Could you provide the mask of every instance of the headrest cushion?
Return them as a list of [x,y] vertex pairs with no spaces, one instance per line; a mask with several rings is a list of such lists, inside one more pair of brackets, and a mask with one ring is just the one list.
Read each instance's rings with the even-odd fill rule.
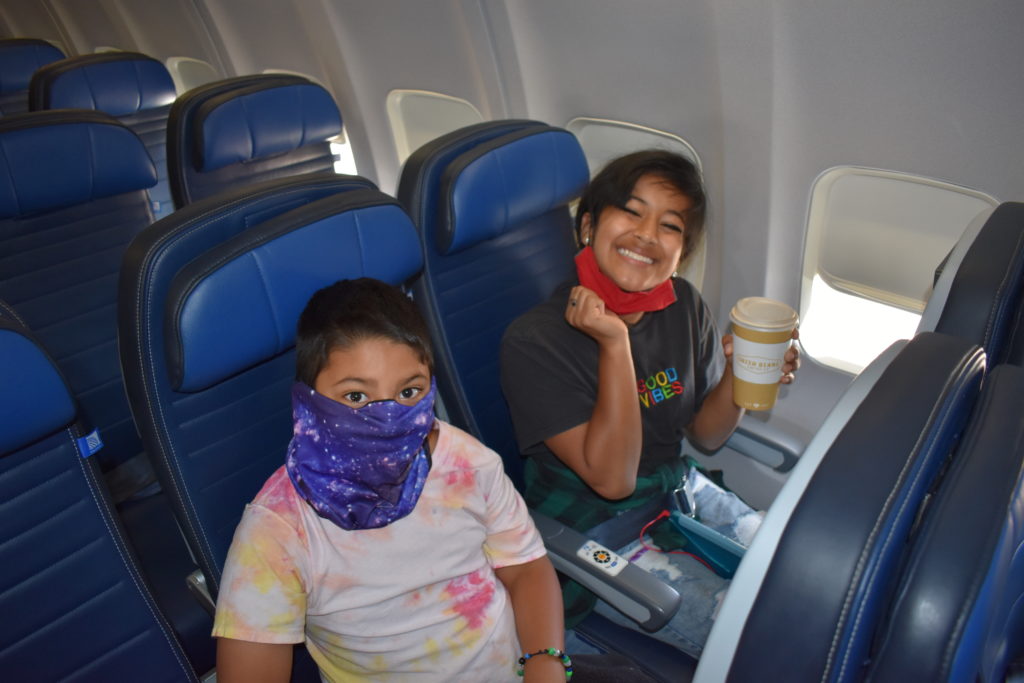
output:
[[443,215],[438,227],[437,244],[442,253],[452,254],[473,245],[499,236],[519,225],[560,206],[564,206],[581,193],[589,178],[586,159],[576,137],[566,130],[551,128],[532,128],[497,138],[465,154],[453,162],[442,180],[441,193],[448,201],[442,204]]
[[144,145],[132,131],[106,115],[90,112],[53,111],[25,114],[0,120],[0,164],[4,170],[0,175],[0,219],[24,216],[152,187],[157,181],[156,170]]
[[12,39],[0,41],[0,94],[27,90],[33,74],[42,66],[63,59],[65,56],[62,51],[46,41],[35,39]]
[[12,452],[58,431],[72,422],[76,414],[75,404],[62,377],[44,352],[17,327],[0,321],[0,377],[4,377],[0,389],[0,455]]
[[168,295],[166,324],[168,361],[173,389],[184,392],[198,392],[293,347],[297,320],[312,293],[341,279],[369,276],[394,284],[403,283],[422,268],[422,253],[413,223],[394,199],[374,190],[354,190],[319,200],[259,224],[194,260],[174,278]]
[[324,142],[340,132],[342,123],[338,108],[330,94],[321,86],[308,82],[287,85],[261,84],[228,92],[204,102],[196,111],[194,126],[196,133],[196,168],[207,172],[233,164],[242,163],[291,151],[312,143]]
[[52,64],[42,70],[33,78],[30,96],[33,109],[56,109],[73,108],[94,109],[118,117],[170,105],[177,95],[173,81],[164,64],[150,57],[138,53],[122,52],[76,57]]

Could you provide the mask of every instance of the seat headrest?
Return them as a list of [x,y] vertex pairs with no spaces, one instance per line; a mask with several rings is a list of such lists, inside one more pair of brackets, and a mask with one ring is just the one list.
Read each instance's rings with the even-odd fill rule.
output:
[[165,329],[170,379],[174,391],[198,392],[292,348],[297,320],[312,293],[343,278],[373,277],[393,284],[402,284],[422,268],[422,253],[412,221],[394,199],[373,189],[344,192],[297,208],[251,228],[189,263],[174,277],[167,297]]
[[448,199],[442,203],[442,218],[439,222],[436,240],[441,253],[450,255],[475,244],[494,238],[557,207],[566,205],[581,193],[589,178],[587,163],[581,147],[574,135],[565,130],[553,128],[532,128],[497,138],[467,153],[452,163],[441,182],[441,196]]
[[0,40],[0,94],[26,90],[34,73],[42,66],[63,59],[65,56],[61,50],[44,40],[24,38]]
[[0,219],[19,217],[151,187],[157,182],[156,170],[144,145],[131,130],[105,114],[80,110],[56,110],[24,114],[0,119],[0,159],[6,171],[0,178]]
[[93,109],[120,117],[141,111],[170,105],[176,96],[173,80],[166,68],[161,62],[146,55],[132,52],[113,52],[72,57],[50,64],[38,70],[32,78],[29,88],[29,102],[31,110],[72,108]]
[[63,378],[47,355],[20,325],[0,318],[0,376],[4,379],[0,387],[0,455],[7,454],[54,433],[73,422],[76,415],[76,407]]
[[311,82],[284,84],[272,79],[268,81],[226,92],[201,103],[195,114],[195,165],[198,170],[209,172],[229,165],[268,157],[291,151],[312,143],[323,142],[341,132],[341,115],[331,95],[321,86]]

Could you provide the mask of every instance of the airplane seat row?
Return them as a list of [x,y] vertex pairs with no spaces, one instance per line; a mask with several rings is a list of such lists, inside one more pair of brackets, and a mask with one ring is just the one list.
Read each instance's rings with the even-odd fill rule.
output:
[[[28,103],[19,110],[93,109],[113,115],[134,130],[145,143],[158,171],[158,184],[150,190],[156,220],[188,203],[242,183],[304,173],[332,171],[334,159],[328,140],[341,132],[341,116],[331,95],[320,85],[295,75],[260,74],[213,81],[177,96],[173,78],[167,68],[156,59],[137,52],[115,51],[66,58],[43,40],[21,39],[0,42],[0,93],[11,91]],[[0,111],[14,113],[14,105]]]
[[[126,497],[147,484],[146,473],[132,462],[141,451],[122,388],[116,345],[116,282],[123,252],[134,235],[153,222],[146,191],[156,183],[156,171],[145,148],[131,130],[105,114],[89,111],[54,110],[0,118],[0,155],[8,172],[0,183],[0,294],[18,313],[55,358],[83,406],[86,417],[99,431],[105,446],[97,457],[106,473],[120,479],[113,482],[115,499]],[[127,465],[117,475],[112,470]]]
[[155,477],[135,428],[124,391],[117,348],[117,280],[123,254],[132,238],[153,222],[147,190],[156,183],[156,173],[144,145],[130,129],[107,114],[85,110],[50,110],[0,118],[0,154],[8,171],[0,193],[0,294],[55,359],[81,406],[80,418],[95,432],[96,455],[91,458],[102,470],[109,492],[134,543],[147,542],[159,528],[173,531],[143,557],[145,575],[151,580],[158,603],[167,611],[192,661],[212,668],[213,651],[208,638],[209,620],[190,599],[182,579],[194,566],[162,494],[152,492]]
[[5,116],[28,112],[28,91],[31,78],[35,71],[45,65],[65,58],[64,53],[54,45],[44,40],[32,38],[12,38],[0,40],[0,116]]
[[0,528],[0,623],[0,669],[9,680],[28,681],[84,680],[95,681],[139,680],[168,682],[198,681],[178,639],[161,612],[136,563],[90,447],[86,444],[89,429],[78,419],[78,404],[64,376],[37,338],[19,321],[15,313],[0,301],[0,467],[0,495],[4,512]]
[[155,220],[168,215],[173,209],[167,178],[165,139],[168,113],[176,95],[173,82],[166,68],[157,60],[140,53],[121,51],[77,56],[55,62],[38,69],[32,77],[29,88],[29,108],[33,111],[56,109],[93,109],[114,116],[136,133],[144,143],[157,170],[158,182],[149,192]]
[[[170,189],[179,211],[148,229],[150,215],[123,232],[76,205],[125,204],[148,215],[144,189],[157,181],[152,162],[146,167],[117,122],[101,115],[53,111],[0,120],[0,152],[19,173],[0,194],[0,298],[9,298],[59,364],[107,445],[97,458],[128,451],[115,434],[132,420],[108,426],[111,406],[126,415],[124,398],[92,391],[91,381],[121,391],[120,377],[97,376],[114,350],[109,331],[117,328],[124,379],[143,441],[212,594],[216,595],[223,558],[243,508],[282,457],[290,432],[291,341],[298,312],[312,291],[338,279],[366,274],[411,285],[438,347],[438,379],[451,420],[502,453],[515,480],[521,463],[497,380],[497,347],[505,326],[572,273],[573,248],[567,205],[586,181],[586,161],[569,133],[534,121],[498,121],[462,129],[422,148],[405,165],[396,203],[364,179],[323,173],[334,163],[325,139],[340,130],[340,114],[327,92],[303,78],[255,75],[211,84],[182,95],[169,110],[167,140]],[[893,353],[849,393],[871,394],[871,401],[847,402],[858,414],[832,420],[833,432],[856,444],[870,432],[920,428],[926,446],[902,451],[906,466],[928,480],[954,440],[935,423],[962,425],[978,380],[973,346],[939,335],[923,335],[898,354]],[[801,490],[776,539],[798,550],[778,553],[780,567],[798,565],[799,549],[825,532],[810,522],[857,462],[856,449],[820,441],[820,461],[807,460],[806,491]],[[854,534],[873,572],[828,582],[827,602],[846,589],[867,617],[855,627],[834,613],[835,648],[852,662],[867,646],[866,623],[878,620],[880,595],[889,593],[903,554]],[[887,469],[873,499],[857,510],[861,524],[875,513],[892,539],[908,530],[907,514],[877,502],[885,486],[913,510],[924,486]],[[737,672],[766,655],[748,643],[760,641],[782,592],[769,589],[746,607],[743,642],[735,644]],[[610,601],[622,591],[654,629],[679,603],[640,578],[609,590]],[[932,412],[905,426],[896,379],[880,380],[891,372],[904,382],[932,387]],[[976,325],[984,333],[1020,324],[1019,286],[1003,286],[1009,301]],[[671,681],[690,663],[667,654],[657,675]],[[561,552],[565,532],[538,520],[554,553]],[[903,368],[931,363],[938,389]],[[993,356],[1013,358],[1023,341],[1011,337]],[[856,417],[875,402],[876,379],[887,409]],[[790,569],[767,570],[766,586],[784,580]],[[91,306],[100,301],[104,324],[93,326]],[[146,176],[139,189],[127,186],[124,177]],[[941,331],[962,331],[964,324],[947,321]],[[993,254],[1012,253],[1003,237]],[[994,577],[992,592],[1014,583]],[[119,271],[124,245],[138,232]],[[44,121],[60,126],[42,135]],[[1005,271],[1020,273],[1012,257]],[[109,321],[119,297],[118,321]]]

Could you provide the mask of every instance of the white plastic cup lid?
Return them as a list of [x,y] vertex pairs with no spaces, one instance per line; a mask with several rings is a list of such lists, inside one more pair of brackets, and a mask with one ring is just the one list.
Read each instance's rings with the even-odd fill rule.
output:
[[796,311],[785,303],[773,299],[762,297],[748,297],[739,300],[731,310],[730,317],[732,322],[751,329],[769,332],[795,328],[799,316]]

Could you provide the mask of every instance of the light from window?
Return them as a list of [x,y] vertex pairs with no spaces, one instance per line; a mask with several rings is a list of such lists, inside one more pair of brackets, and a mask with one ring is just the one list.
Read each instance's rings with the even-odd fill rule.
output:
[[812,282],[810,301],[804,320],[800,323],[800,341],[807,354],[819,362],[856,375],[894,341],[913,337],[921,315],[838,291],[824,282],[821,277],[815,275]]
[[336,174],[357,175],[356,163],[352,149],[343,126],[341,133],[330,140],[330,148],[335,160],[334,163],[334,170]]

